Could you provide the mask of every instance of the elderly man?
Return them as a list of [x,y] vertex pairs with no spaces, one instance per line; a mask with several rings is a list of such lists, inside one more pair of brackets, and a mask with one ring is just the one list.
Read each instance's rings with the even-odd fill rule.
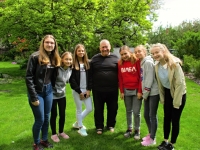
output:
[[91,64],[91,76],[93,80],[93,84],[92,89],[94,104],[94,117],[97,134],[102,134],[104,127],[104,105],[106,102],[107,108],[107,119],[106,126],[109,131],[110,129],[110,132],[114,132],[114,128],[116,123],[116,118],[118,107],[118,66],[117,68],[118,62],[118,57],[114,54],[110,52],[111,46],[109,41],[104,39],[100,43],[100,53],[92,57]]

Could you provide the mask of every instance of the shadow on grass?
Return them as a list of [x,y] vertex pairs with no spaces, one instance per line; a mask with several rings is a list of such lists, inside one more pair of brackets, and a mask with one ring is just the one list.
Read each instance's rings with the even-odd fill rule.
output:
[[[95,129],[87,129],[88,136],[84,137],[77,133],[78,129],[76,129],[70,128],[72,129],[67,132],[66,132],[70,137],[70,138],[66,140],[60,137],[61,142],[57,143],[53,143],[51,139],[50,138],[51,134],[49,131],[49,141],[54,144],[54,148],[52,149],[59,150],[127,150],[131,149],[140,150],[151,150],[156,149],[156,146],[149,147],[145,147],[141,146],[141,140],[137,141],[133,139],[133,136],[129,138],[124,138],[123,136],[123,132],[117,132],[111,133],[108,131],[104,130],[103,134],[99,135],[97,134]],[[15,141],[14,142],[10,141],[10,144],[6,145],[5,144],[0,146],[0,150],[23,150],[32,149],[33,139],[31,135]]]
[[2,150],[6,150],[7,147],[8,149],[8,145],[4,144],[2,144],[1,146],[0,144],[0,149]]
[[115,131],[114,134],[107,130],[104,130],[102,135],[98,135],[96,132],[96,129],[87,129],[88,136],[84,137],[83,137],[77,133],[78,130],[71,128],[71,129],[68,133],[70,137],[70,139],[66,140],[63,139],[62,138],[60,143],[55,143],[54,145],[55,149],[61,149],[80,150],[123,150],[121,149],[127,150],[132,149],[141,150],[145,149],[152,150],[156,148],[156,146],[148,147],[149,148],[141,146],[141,140],[135,141],[132,136],[129,138],[124,138],[123,134],[125,134],[123,132],[119,132]]

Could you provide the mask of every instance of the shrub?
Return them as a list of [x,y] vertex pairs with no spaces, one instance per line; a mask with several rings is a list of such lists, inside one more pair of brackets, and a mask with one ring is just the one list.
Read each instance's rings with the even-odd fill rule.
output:
[[197,61],[197,62],[195,66],[194,76],[197,78],[200,78],[200,61]]
[[17,64],[21,65],[20,66],[20,69],[26,69],[28,61],[28,59],[24,58],[25,59],[20,59],[16,60]]
[[190,71],[190,65],[188,63],[184,63],[183,66],[183,68],[184,72],[189,73]]
[[184,62],[183,60],[183,70],[188,73],[189,72],[194,72],[195,68],[195,66],[197,62],[192,55],[187,56],[189,55],[184,55],[183,58]]

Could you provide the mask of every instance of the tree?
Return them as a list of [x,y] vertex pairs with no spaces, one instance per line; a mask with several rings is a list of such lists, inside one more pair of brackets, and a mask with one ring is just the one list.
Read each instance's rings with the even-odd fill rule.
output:
[[195,56],[193,57],[197,59],[200,58],[200,31],[196,33],[197,32],[195,32],[188,31],[184,33],[182,37],[179,38],[176,45],[178,52],[180,58],[183,58],[183,55],[188,55],[188,56],[190,55]]
[[199,39],[200,33],[200,21],[198,20],[193,20],[195,21],[190,21],[188,22],[184,21],[179,25],[174,27],[170,26],[168,26],[164,28],[161,26],[152,32],[151,32],[148,34],[149,38],[148,43],[152,44],[155,43],[162,43],[166,45],[169,49],[176,49],[177,56],[183,59],[183,55],[193,55],[195,59],[196,58],[200,58],[200,47],[199,43],[200,43]]
[[[37,50],[39,41],[46,34],[53,34],[56,38],[59,44],[60,52],[67,51],[65,50],[73,51],[73,47],[78,43],[84,43],[87,49],[90,57],[96,53],[98,49],[99,41],[104,38],[109,39],[113,46],[119,46],[126,44],[130,46],[134,46],[138,44],[145,43],[147,39],[145,35],[152,27],[151,21],[153,20],[155,16],[150,20],[146,17],[156,8],[151,5],[153,1],[149,0],[98,0],[50,0],[19,0],[15,1],[11,0],[7,0],[0,3],[0,18],[1,28],[0,35],[4,44],[13,47],[12,43],[18,40],[18,38],[22,39],[26,39],[27,49],[33,51]],[[153,2],[156,2],[160,0],[155,0]]]

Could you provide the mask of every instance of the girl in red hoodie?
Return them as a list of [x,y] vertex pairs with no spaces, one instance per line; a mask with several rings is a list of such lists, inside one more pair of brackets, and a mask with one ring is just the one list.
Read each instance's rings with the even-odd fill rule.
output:
[[120,48],[119,52],[121,56],[121,58],[118,63],[118,74],[120,93],[120,98],[124,101],[126,109],[127,126],[127,130],[124,135],[125,137],[129,137],[132,133],[133,128],[132,123],[132,116],[134,116],[134,139],[139,140],[140,138],[140,119],[141,121],[140,113],[142,102],[141,98],[142,98],[141,82],[140,69],[140,61],[136,58],[135,54],[131,52],[129,47],[125,45]]

